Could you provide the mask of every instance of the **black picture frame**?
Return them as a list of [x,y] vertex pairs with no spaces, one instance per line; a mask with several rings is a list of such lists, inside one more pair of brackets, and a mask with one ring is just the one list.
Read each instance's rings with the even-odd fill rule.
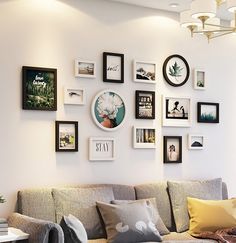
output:
[[155,119],[155,91],[140,90],[136,90],[135,93],[135,118],[138,119]]
[[190,73],[190,69],[188,64],[185,58],[180,55],[176,54],[175,54],[166,58],[163,65],[163,74],[164,78],[169,85],[176,87],[182,86],[183,85],[188,81]]
[[203,102],[198,102],[197,105],[197,119],[198,123],[219,123],[219,103]]
[[25,66],[22,67],[22,108],[25,110],[35,110],[56,111],[57,109],[57,69],[51,68]]
[[[76,121],[55,121],[55,148],[56,152],[77,152],[78,150],[78,122]],[[72,142],[73,140],[73,144]]]
[[163,139],[164,144],[163,149],[164,164],[165,163],[182,163],[182,136],[164,136]]
[[104,52],[103,55],[103,81],[105,82],[120,83],[124,83],[124,54],[114,53],[108,52]]

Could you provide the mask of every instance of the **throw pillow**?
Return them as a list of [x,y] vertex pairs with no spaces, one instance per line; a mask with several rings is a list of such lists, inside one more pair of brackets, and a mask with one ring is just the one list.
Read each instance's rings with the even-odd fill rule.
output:
[[57,223],[60,223],[61,219],[64,215],[68,215],[71,214],[78,218],[81,221],[85,228],[89,239],[105,238],[106,236],[105,230],[101,223],[102,221],[98,213],[96,206],[96,201],[100,201],[109,203],[112,200],[114,200],[113,192],[111,187],[92,187],[90,188],[58,188],[52,189],[52,193],[55,205]]
[[222,200],[222,179],[212,179],[214,180],[196,181],[168,181],[168,188],[170,196],[173,211],[176,227],[177,232],[181,232],[185,231],[189,229],[189,218],[187,204],[187,197],[192,197],[201,199],[216,200]]
[[236,226],[236,199],[224,200],[217,200],[219,201],[211,200],[202,200],[188,197],[188,207],[190,218],[190,226],[189,233],[194,236],[198,236],[201,232],[208,231],[214,232],[219,229],[230,228]]
[[63,230],[64,234],[64,242],[67,243],[87,243],[88,240],[86,231],[82,223],[74,216],[70,214],[69,216],[63,216],[63,217],[60,224]]
[[150,209],[151,202],[148,200],[140,200],[134,202],[117,205],[108,204],[100,202],[96,203],[101,214],[106,228],[107,238],[107,243],[119,243],[123,242],[128,243],[145,242],[152,241],[161,243],[162,239],[155,225],[155,222],[152,221],[153,219]]
[[[147,204],[148,202],[150,207],[149,206],[150,213],[152,216],[152,220],[155,224],[156,227],[160,234],[161,235],[165,235],[170,233],[170,232],[165,225],[162,220],[158,211],[156,204],[156,200],[155,198],[151,198],[149,199],[143,199],[141,200],[146,200]],[[131,203],[136,201],[132,200],[113,200],[112,203],[118,205],[120,205],[126,203]],[[138,201],[140,200],[135,200]]]

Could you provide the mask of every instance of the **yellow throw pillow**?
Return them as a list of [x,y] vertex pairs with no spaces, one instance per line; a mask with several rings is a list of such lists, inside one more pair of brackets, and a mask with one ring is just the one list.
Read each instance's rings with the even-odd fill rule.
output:
[[224,200],[203,200],[187,197],[188,205],[188,209],[190,218],[190,222],[189,233],[194,236],[198,236],[201,232],[208,231],[214,232],[219,229],[229,228],[236,226],[236,199]]

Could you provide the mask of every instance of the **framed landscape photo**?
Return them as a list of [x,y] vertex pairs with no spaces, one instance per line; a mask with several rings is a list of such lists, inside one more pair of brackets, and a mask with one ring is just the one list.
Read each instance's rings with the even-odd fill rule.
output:
[[114,138],[100,137],[91,137],[89,140],[89,160],[92,161],[110,161],[115,160],[115,140]]
[[93,100],[92,104],[91,109],[92,116],[96,125],[102,129],[106,131],[114,131],[121,127],[123,125],[126,113],[126,108],[124,100],[121,95],[116,92],[117,91],[109,90],[103,90],[97,94]]
[[156,129],[152,127],[133,127],[133,147],[136,148],[156,148]]
[[134,77],[134,81],[137,82],[148,83],[155,84],[157,80],[157,64],[154,62],[141,61],[137,61],[135,60],[133,64]]
[[176,87],[184,85],[188,80],[189,79],[190,69],[188,64],[185,58],[179,55],[175,54],[168,57],[165,61],[163,65],[163,75],[168,84],[169,84],[172,86]]
[[78,59],[76,59],[75,62],[75,77],[91,78],[95,78],[96,76],[96,63],[91,61],[86,61]]
[[52,68],[32,67],[26,66],[22,66],[22,99],[23,109],[28,110],[38,110],[57,111],[57,70]]
[[191,126],[191,99],[188,97],[181,97],[163,96],[163,126],[187,127]]
[[55,144],[56,152],[77,152],[78,150],[78,122],[76,121],[56,121],[55,124],[56,141]]
[[150,91],[136,90],[135,95],[136,104],[135,115],[136,119],[155,119],[155,93],[154,91]]
[[201,123],[219,123],[219,103],[200,102],[199,102],[197,104],[197,110],[198,122]]
[[164,136],[164,144],[163,148],[164,156],[164,163],[182,163],[182,136]]
[[204,148],[204,136],[199,134],[189,134],[188,137],[188,148],[194,150],[200,150]]
[[75,105],[85,105],[86,101],[86,96],[85,89],[80,88],[76,87],[64,87],[64,104]]
[[105,52],[103,54],[103,81],[106,82],[120,83],[124,83],[124,54]]
[[205,90],[206,88],[206,74],[204,69],[194,69],[194,89],[201,90]]

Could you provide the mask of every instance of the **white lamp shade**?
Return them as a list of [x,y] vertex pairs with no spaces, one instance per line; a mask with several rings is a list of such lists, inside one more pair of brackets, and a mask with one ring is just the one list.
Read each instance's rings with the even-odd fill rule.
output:
[[204,17],[202,16],[212,18],[216,16],[217,6],[217,2],[214,0],[194,0],[191,4],[192,13],[192,17],[195,18]]
[[227,7],[228,11],[233,12],[235,12],[236,10],[236,0],[227,0],[226,4],[227,2]]
[[200,26],[201,24],[200,20],[192,18],[191,15],[191,10],[187,10],[180,13],[180,24],[182,27],[195,26]]

